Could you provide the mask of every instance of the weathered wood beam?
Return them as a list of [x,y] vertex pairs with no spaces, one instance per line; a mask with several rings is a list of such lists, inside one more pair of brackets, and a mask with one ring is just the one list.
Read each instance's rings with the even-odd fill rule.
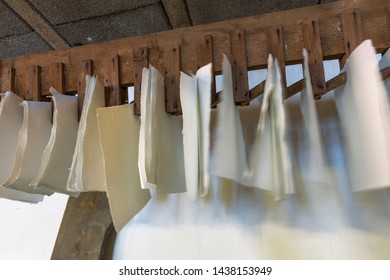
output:
[[178,28],[184,27],[191,26],[191,20],[189,16],[185,1],[183,0],[161,0],[170,23],[173,29]]
[[2,0],[15,12],[29,25],[45,40],[46,40],[53,49],[62,49],[69,48],[70,44],[59,34],[45,17],[28,1],[22,0]]

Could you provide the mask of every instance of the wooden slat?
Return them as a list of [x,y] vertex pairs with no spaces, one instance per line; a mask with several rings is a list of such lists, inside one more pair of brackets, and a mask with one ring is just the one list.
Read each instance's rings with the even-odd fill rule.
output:
[[173,45],[164,48],[163,58],[164,60],[164,82],[165,88],[166,110],[167,112],[175,115],[181,113],[181,108],[179,88],[180,74],[180,50],[179,45]]
[[162,3],[172,28],[180,28],[184,27],[191,26],[191,22],[187,9],[186,4],[184,0],[162,0]]
[[87,60],[82,60],[80,65],[78,81],[77,93],[78,97],[78,104],[79,120],[81,115],[84,100],[86,83],[86,78],[85,80],[86,75],[92,75],[93,73],[93,61],[89,59],[85,59]]
[[[53,87],[57,90],[62,93],[65,93],[65,74],[64,72],[65,68],[63,63],[59,62],[60,63],[51,63],[50,66],[50,80],[52,84],[52,88]],[[47,93],[42,93],[45,94]]]
[[2,92],[10,91],[15,93],[15,68],[11,67],[7,67],[9,68],[4,69],[5,73],[4,78],[2,81]]
[[106,97],[106,106],[113,106],[123,104],[125,100],[124,90],[122,88],[120,84],[120,59],[119,55],[115,55],[114,57],[110,59],[107,63],[104,82]]
[[31,101],[41,101],[41,67],[36,65],[26,68],[25,86],[26,90],[25,99]]
[[76,260],[97,259],[101,258],[104,253],[102,249],[108,237],[106,234],[107,229],[111,226],[112,222],[106,193],[98,192],[90,192],[86,193],[81,193],[78,198],[69,197],[57,238],[51,258],[55,260]]
[[319,23],[318,19],[306,19],[302,21],[301,25],[303,37],[303,41],[304,47],[308,52],[308,62],[311,79],[311,82],[313,90],[314,98],[317,99],[326,92],[326,86],[324,70],[323,65],[323,58],[321,46],[320,30]]
[[212,63],[212,75],[211,96],[211,104],[216,104],[217,100],[218,102],[218,97],[216,91],[216,86],[214,73],[213,52],[213,45],[212,36],[209,34],[204,36],[201,41],[197,44],[196,49],[196,54],[198,66],[197,67],[198,69],[209,63]]
[[271,53],[273,57],[277,59],[278,61],[281,74],[282,88],[285,96],[286,92],[286,83],[285,60],[285,52],[284,48],[285,48],[283,32],[283,28],[280,26],[272,26],[267,29],[267,47],[268,53]]
[[356,9],[350,9],[346,10],[341,13],[341,23],[343,32],[344,44],[345,54],[341,62],[341,69],[345,64],[346,60],[350,55],[353,51],[355,49],[362,43],[364,39],[363,35],[361,17],[359,9],[355,8]]
[[251,99],[249,90],[247,72],[247,57],[246,53],[245,32],[242,30],[234,30],[230,32],[231,61],[232,68],[233,90],[235,103],[238,105],[242,105],[247,104],[250,99]]
[[149,66],[149,52],[148,48],[145,47],[133,50],[133,54],[134,76],[134,114],[136,115],[140,115],[141,113],[141,94],[142,72],[144,67],[148,68]]

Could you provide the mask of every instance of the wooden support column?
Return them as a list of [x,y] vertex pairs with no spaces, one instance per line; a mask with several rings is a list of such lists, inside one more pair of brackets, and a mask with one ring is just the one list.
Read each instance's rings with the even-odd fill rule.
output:
[[245,38],[245,32],[242,30],[235,30],[230,32],[230,42],[232,62],[232,68],[233,90],[235,103],[238,105],[244,105],[248,104],[251,99],[248,83],[247,64],[247,60]]
[[31,101],[41,101],[41,67],[36,65],[26,68],[25,86],[26,90],[25,99]]
[[105,77],[104,82],[106,97],[106,106],[113,106],[123,104],[125,100],[124,90],[122,88],[120,82],[120,59],[119,55],[115,55],[114,57],[110,59],[107,63]]
[[318,19],[304,19],[301,24],[303,39],[303,43],[304,47],[308,52],[308,62],[310,74],[314,97],[315,99],[319,99],[326,91],[326,86],[324,70],[323,65],[323,58],[321,44],[320,32],[319,23]]
[[343,33],[345,54],[340,63],[340,68],[343,68],[347,59],[353,51],[356,48],[362,43],[364,39],[362,29],[362,25],[360,13],[360,9],[349,9],[341,12],[341,22]]
[[50,80],[53,88],[62,93],[65,93],[65,81],[64,64],[60,62],[58,63],[51,63],[50,66]]
[[93,61],[89,59],[87,59],[81,61],[80,70],[78,78],[77,92],[78,98],[78,104],[79,120],[81,115],[84,100],[86,84],[86,75],[92,75],[93,71]]
[[180,94],[179,90],[180,82],[180,49],[179,45],[172,45],[164,48],[163,56],[164,70],[164,83],[165,89],[166,109],[167,113],[175,114],[180,114],[181,112]]
[[267,29],[267,36],[268,42],[267,46],[268,52],[272,54],[273,58],[276,58],[278,61],[281,74],[282,85],[283,93],[284,97],[286,94],[286,81],[285,60],[284,41],[283,32],[283,28],[280,26],[272,26]]
[[141,92],[142,76],[143,68],[148,68],[149,66],[149,50],[147,47],[143,47],[135,50],[133,50],[133,54],[134,76],[134,114],[139,116],[141,113]]
[[15,68],[11,67],[7,67],[9,68],[4,69],[4,77],[2,80],[2,92],[10,91],[14,93],[15,93]]
[[216,92],[216,88],[214,72],[213,55],[213,48],[212,37],[209,33],[209,35],[206,35],[196,47],[197,67],[199,69],[209,63],[212,63],[212,72],[211,99],[211,104],[216,104],[218,101],[218,96]]

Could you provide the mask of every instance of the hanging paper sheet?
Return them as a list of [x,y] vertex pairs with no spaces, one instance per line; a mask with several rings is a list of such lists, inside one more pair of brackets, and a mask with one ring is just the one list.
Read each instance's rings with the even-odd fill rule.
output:
[[64,95],[53,88],[50,88],[54,108],[53,117],[53,123],[51,131],[50,139],[45,149],[40,169],[36,177],[31,183],[32,186],[42,188],[53,191],[77,196],[78,192],[68,192],[66,189],[67,180],[72,161],[72,155],[75,149],[78,125],[78,116],[77,97],[75,96]]
[[67,182],[67,191],[72,192],[101,191],[105,191],[104,181],[105,182],[104,174],[103,157],[100,146],[98,126],[96,113],[96,109],[105,106],[104,86],[96,77],[87,75],[86,78],[86,88],[84,102],[77,135],[76,146],[73,156],[70,173]]

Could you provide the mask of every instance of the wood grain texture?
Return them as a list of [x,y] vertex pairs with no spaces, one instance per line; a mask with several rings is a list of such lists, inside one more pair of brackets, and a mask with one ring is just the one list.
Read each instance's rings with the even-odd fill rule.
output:
[[2,84],[1,91],[3,92],[10,91],[15,93],[15,68],[11,67],[9,67],[3,69],[3,75],[2,75],[4,79],[2,81],[1,86]]
[[172,45],[164,48],[163,56],[164,66],[164,79],[166,112],[176,115],[181,113],[180,93],[179,89],[180,85],[180,49],[179,45]]
[[189,16],[185,1],[183,0],[161,0],[162,3],[172,28],[180,28],[184,27],[191,26],[191,20]]
[[246,46],[245,37],[245,32],[242,30],[234,30],[230,32],[231,61],[233,89],[234,100],[237,105],[241,105],[248,104],[248,102],[251,98],[249,90],[248,81],[248,76],[247,69],[248,71],[247,62]]
[[321,46],[320,29],[319,23],[318,19],[313,18],[303,20],[301,24],[303,41],[304,47],[308,52],[308,64],[311,78],[311,82],[313,90],[314,98],[318,99],[326,92],[326,88],[325,75],[323,65],[323,58]]
[[144,47],[134,50],[133,49],[133,54],[134,76],[134,114],[139,116],[141,113],[141,92],[142,76],[143,68],[148,68],[149,66],[149,52],[148,48]]
[[26,70],[25,86],[26,90],[25,95],[25,100],[32,101],[41,101],[41,67],[36,65],[25,68],[27,69]]
[[125,96],[124,91],[120,84],[120,59],[119,55],[116,55],[106,61],[104,84],[105,88],[106,106],[113,106],[123,104],[125,100]]
[[[51,86],[53,87],[60,92],[63,93],[65,92],[65,71],[64,73],[65,68],[63,63],[59,62],[60,63],[51,63],[50,66],[50,74]],[[43,95],[50,94],[48,93],[50,92],[47,91],[43,92]]]
[[277,60],[279,65],[281,76],[283,95],[284,97],[286,93],[286,79],[285,64],[286,66],[285,59],[285,46],[284,41],[283,28],[280,26],[273,26],[268,28],[267,29],[267,41],[268,39],[267,47],[268,53],[272,54],[273,58]]

